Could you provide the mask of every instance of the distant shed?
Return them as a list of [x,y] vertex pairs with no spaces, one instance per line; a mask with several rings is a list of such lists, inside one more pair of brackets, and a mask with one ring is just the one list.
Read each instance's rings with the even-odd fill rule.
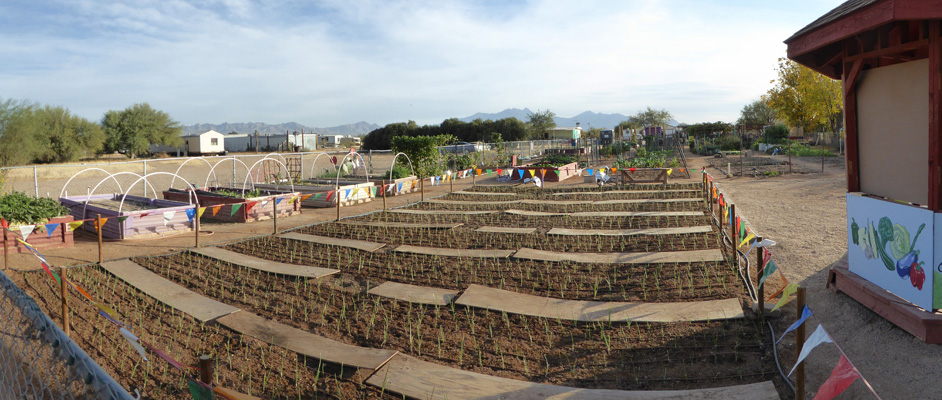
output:
[[200,134],[183,136],[181,137],[185,140],[184,148],[189,155],[201,155],[222,154],[226,154],[225,141],[225,135],[212,130]]

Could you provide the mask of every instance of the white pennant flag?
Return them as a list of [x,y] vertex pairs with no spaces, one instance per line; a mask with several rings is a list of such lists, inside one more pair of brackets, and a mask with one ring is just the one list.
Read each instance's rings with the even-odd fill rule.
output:
[[34,231],[35,227],[35,225],[24,225],[20,227],[20,231],[24,241],[27,240],[28,236]]
[[270,201],[270,199],[266,200],[263,200],[261,204],[262,207],[264,208]]
[[177,211],[165,211],[167,212],[163,212],[163,222],[164,226],[167,226],[168,224],[173,218],[176,212]]
[[120,332],[124,337],[132,346],[142,357],[144,361],[148,361],[145,351],[143,347],[139,342],[139,340],[134,334],[123,327],[121,327]]
[[833,343],[833,342],[825,330],[822,325],[818,325],[815,331],[808,337],[803,346],[795,365],[787,376],[791,376],[795,369],[808,355],[816,346],[822,343]]

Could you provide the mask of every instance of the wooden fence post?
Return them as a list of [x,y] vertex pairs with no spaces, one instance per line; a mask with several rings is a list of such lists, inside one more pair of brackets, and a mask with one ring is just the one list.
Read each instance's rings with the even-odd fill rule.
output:
[[380,190],[382,193],[383,204],[383,208],[384,212],[387,208],[386,191],[386,182],[387,181],[383,180],[381,182],[381,186]]
[[4,257],[4,269],[5,269],[9,268],[8,263],[9,252],[8,243],[8,236],[7,229],[3,228],[3,235]]
[[424,182],[425,178],[424,178],[420,180],[420,187],[421,197],[421,201],[424,201]]
[[[805,373],[804,364],[802,363],[797,366],[795,374],[796,382],[796,400],[804,400],[805,396]],[[800,318],[806,303],[806,287],[797,287],[797,298],[796,305],[797,313],[796,318]],[[805,324],[801,324],[796,330],[796,358],[801,353],[805,340]]]
[[200,381],[207,384],[212,384],[213,366],[213,360],[211,356],[207,355],[201,355],[199,359]]
[[195,213],[193,221],[193,225],[195,233],[195,247],[198,248],[200,247],[199,235],[200,225],[199,208],[197,207],[195,211]]
[[335,198],[337,203],[336,210],[336,215],[337,221],[340,221],[340,216],[341,198],[341,194],[338,186],[335,190]]
[[277,209],[278,205],[277,198],[273,198],[272,200],[273,206],[273,234],[277,235],[278,231],[278,227],[277,218],[278,211]]
[[70,336],[70,320],[68,303],[67,288],[67,282],[66,267],[60,267],[60,292],[62,307],[62,316],[63,330],[66,336]]
[[101,223],[101,215],[97,214],[95,222],[97,228],[98,250],[98,263],[101,264],[103,263],[103,250],[102,241],[103,243],[102,235],[103,227]]
[[[757,310],[760,319],[760,323],[764,323],[764,309],[765,305],[764,294],[764,284],[757,286],[757,303],[758,305]],[[764,271],[762,263],[764,256],[764,247],[757,247],[757,279],[761,281],[762,272]],[[763,239],[756,237],[757,242]]]

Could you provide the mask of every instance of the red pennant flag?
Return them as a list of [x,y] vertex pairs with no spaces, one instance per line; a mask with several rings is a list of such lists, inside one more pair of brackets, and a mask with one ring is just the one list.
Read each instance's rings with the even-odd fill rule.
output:
[[9,225],[7,221],[3,218],[0,218],[0,227],[1,225],[4,229],[8,229]]
[[634,172],[636,171],[636,168],[632,167],[633,168],[629,168],[629,171],[633,173]]
[[255,201],[254,202],[250,202],[246,203],[246,207],[245,208],[246,212],[248,212],[259,202]]
[[497,169],[497,174],[500,176],[502,172],[502,169]]
[[334,191],[328,191],[327,194],[327,196],[325,200],[329,202],[331,198],[334,193]]
[[830,376],[820,387],[813,400],[830,400],[840,394],[860,376],[858,371],[852,366],[847,358],[842,354],[839,361],[833,370]]

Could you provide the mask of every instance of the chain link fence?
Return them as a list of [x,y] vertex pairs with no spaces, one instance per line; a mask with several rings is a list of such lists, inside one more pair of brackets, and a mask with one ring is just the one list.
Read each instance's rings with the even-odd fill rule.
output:
[[0,367],[0,399],[119,399],[132,399],[129,393],[125,390],[66,335],[40,308],[37,304],[4,273],[0,272]]

